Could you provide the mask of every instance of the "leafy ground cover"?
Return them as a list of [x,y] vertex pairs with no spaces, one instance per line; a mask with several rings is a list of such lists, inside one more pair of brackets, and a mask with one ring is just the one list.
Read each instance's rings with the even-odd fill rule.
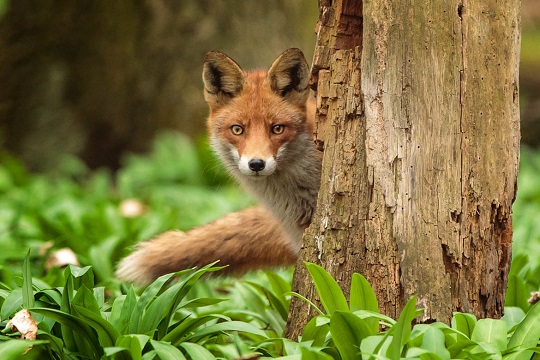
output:
[[[318,316],[307,325],[299,343],[282,338],[290,299],[291,270],[252,273],[242,278],[200,278],[209,272],[219,272],[218,264],[164,276],[143,290],[117,281],[113,275],[115,263],[128,252],[132,244],[169,229],[187,229],[248,205],[250,201],[227,179],[204,144],[195,145],[178,134],[161,134],[149,156],[128,156],[121,170],[114,176],[105,171],[91,172],[76,159],[67,158],[62,167],[48,174],[29,174],[18,161],[4,154],[0,158],[0,347],[0,359],[252,359],[261,358],[306,359],[394,359],[405,358],[428,359],[529,359],[540,352],[540,307],[529,303],[530,292],[540,290],[540,188],[537,184],[540,173],[540,153],[523,148],[518,197],[514,209],[514,255],[507,296],[505,316],[501,319],[476,319],[470,314],[456,313],[450,326],[441,323],[410,325],[419,313],[414,297],[408,302],[397,320],[380,315],[372,289],[360,274],[353,275],[350,300],[346,300],[336,283],[322,268],[307,264],[323,304]],[[73,249],[79,266],[57,267],[51,261],[61,248]],[[35,340],[21,340],[21,336],[34,339],[31,331],[18,324],[21,318],[38,327]]]

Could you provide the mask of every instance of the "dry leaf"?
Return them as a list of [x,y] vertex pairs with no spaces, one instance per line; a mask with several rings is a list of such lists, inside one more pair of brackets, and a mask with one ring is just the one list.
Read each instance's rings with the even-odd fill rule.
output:
[[37,325],[35,321],[27,309],[22,309],[21,311],[17,312],[13,318],[6,324],[6,327],[13,326],[13,332],[18,331],[21,333],[21,339],[32,340],[36,340],[37,330]]
[[130,218],[141,216],[145,211],[145,207],[143,203],[137,199],[131,198],[130,199],[126,199],[121,202],[119,206],[119,210],[121,215],[125,217]]
[[528,301],[532,306],[540,301],[540,291],[533,291],[535,292],[531,292],[531,296],[528,300]]
[[61,248],[51,253],[46,262],[45,267],[48,270],[53,267],[64,267],[70,265],[80,266],[76,254],[69,248]]

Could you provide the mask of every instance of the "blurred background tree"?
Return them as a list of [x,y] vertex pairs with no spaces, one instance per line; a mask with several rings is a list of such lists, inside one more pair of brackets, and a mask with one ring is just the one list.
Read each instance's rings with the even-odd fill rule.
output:
[[[286,48],[299,46],[311,60],[315,41],[314,26],[318,17],[317,3],[313,0],[262,0],[256,1],[216,0],[119,0],[115,1],[97,0],[83,2],[63,0],[0,0],[0,149],[6,149],[21,159],[34,171],[54,168],[65,153],[79,156],[92,168],[103,166],[118,169],[123,152],[147,152],[156,132],[163,129],[176,129],[193,137],[204,131],[207,110],[203,101],[200,77],[203,55],[210,50],[222,50],[236,60],[245,68],[267,66]],[[523,30],[521,80],[523,142],[534,145],[540,145],[540,7],[537,0],[523,0]]]
[[175,129],[194,137],[204,131],[207,109],[202,97],[201,68],[204,55],[208,50],[221,50],[237,60],[244,68],[268,66],[285,48],[299,47],[311,58],[315,42],[314,27],[318,16],[317,4],[311,0],[263,0],[259,1],[211,0],[184,1],[168,0],[96,0],[83,2],[63,0],[0,0],[0,147],[18,156],[33,170],[45,170],[54,167],[66,153],[81,157],[92,168],[106,166],[117,170],[123,152],[147,152],[155,133],[162,129]]
[[520,74],[521,108],[521,123],[522,143],[538,147],[540,144],[540,0],[522,0],[522,35],[521,58]]

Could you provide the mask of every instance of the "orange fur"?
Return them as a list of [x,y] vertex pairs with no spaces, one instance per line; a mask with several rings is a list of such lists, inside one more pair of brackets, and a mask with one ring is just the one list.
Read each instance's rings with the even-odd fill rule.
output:
[[[201,266],[220,259],[222,265],[229,265],[228,272],[239,273],[257,268],[289,265],[295,263],[304,229],[309,225],[316,202],[320,179],[321,153],[316,150],[312,140],[313,116],[306,113],[306,101],[308,97],[309,69],[302,53],[297,49],[288,49],[274,62],[268,72],[261,71],[245,72],[231,59],[219,52],[211,52],[206,57],[203,72],[203,80],[205,87],[205,97],[210,109],[208,125],[212,146],[230,172],[246,190],[258,200],[264,208],[252,208],[230,214],[221,219],[185,233],[176,231],[165,233],[150,241],[139,244],[138,249],[120,263],[116,274],[121,278],[138,283],[147,283],[161,275],[194,266]],[[309,110],[314,110],[313,101],[308,103]]]

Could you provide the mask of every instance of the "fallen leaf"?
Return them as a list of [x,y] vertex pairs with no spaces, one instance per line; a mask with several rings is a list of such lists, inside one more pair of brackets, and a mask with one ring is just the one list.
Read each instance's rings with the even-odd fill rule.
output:
[[13,318],[6,323],[6,327],[12,326],[13,332],[18,331],[21,333],[21,339],[32,340],[36,340],[37,330],[37,325],[35,321],[27,309],[22,309],[21,311],[17,312]]

